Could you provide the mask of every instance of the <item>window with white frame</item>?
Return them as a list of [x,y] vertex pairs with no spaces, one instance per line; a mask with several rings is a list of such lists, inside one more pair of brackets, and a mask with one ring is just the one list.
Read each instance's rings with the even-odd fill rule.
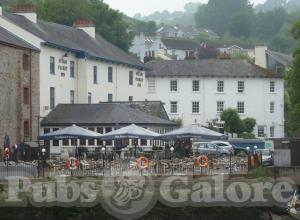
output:
[[129,71],[129,85],[133,85],[133,71]]
[[195,92],[199,92],[200,90],[200,84],[199,80],[193,80],[192,85],[192,91]]
[[224,81],[217,81],[217,92],[224,92]]
[[113,102],[113,94],[109,93],[108,94],[108,102]]
[[75,103],[75,91],[74,90],[70,90],[70,103],[73,104]]
[[178,114],[178,102],[174,101],[170,102],[170,113],[176,114],[177,112]]
[[275,133],[275,128],[276,127],[272,126],[270,128],[270,137],[273,138]]
[[98,83],[98,75],[97,66],[94,66],[93,69],[93,83],[96,84]]
[[270,83],[270,92],[273,93],[275,92],[275,83],[276,82],[272,81]]
[[275,102],[270,102],[270,113],[274,113],[275,111]]
[[88,104],[91,104],[92,102],[92,93],[90,91],[88,94]]
[[265,130],[264,126],[258,126],[258,131],[257,136],[260,137],[265,137],[265,132],[264,128]]
[[50,58],[50,74],[55,74],[55,59],[52,55]]
[[243,93],[245,90],[245,82],[243,81],[238,81],[238,93]]
[[192,113],[198,114],[200,111],[200,105],[198,101],[194,101],[196,102],[192,102]]
[[172,92],[176,92],[178,88],[177,87],[177,80],[170,80],[170,91]]
[[237,105],[237,110],[239,114],[244,114],[245,112],[245,103],[243,102],[238,102]]
[[75,62],[74,61],[70,61],[70,76],[71,78],[75,78]]
[[129,102],[131,102],[133,101],[133,96],[129,96],[129,100],[128,98]]
[[155,93],[156,91],[156,83],[155,79],[148,79],[148,93]]
[[217,101],[217,113],[222,113],[224,110],[224,101]]

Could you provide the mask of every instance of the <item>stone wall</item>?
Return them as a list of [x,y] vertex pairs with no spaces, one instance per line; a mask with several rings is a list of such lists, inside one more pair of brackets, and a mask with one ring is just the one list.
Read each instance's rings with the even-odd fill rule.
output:
[[[8,46],[0,44],[0,119],[0,144],[2,150],[4,135],[8,134],[11,140],[11,145],[15,143],[20,143],[24,141],[32,141],[36,140],[38,129],[39,102],[39,53],[33,52],[31,50]],[[28,119],[30,128],[29,133],[29,137],[24,138],[24,121]],[[28,87],[30,96],[28,104],[24,104],[24,87]],[[23,69],[23,55],[26,54],[29,56],[28,69]]]

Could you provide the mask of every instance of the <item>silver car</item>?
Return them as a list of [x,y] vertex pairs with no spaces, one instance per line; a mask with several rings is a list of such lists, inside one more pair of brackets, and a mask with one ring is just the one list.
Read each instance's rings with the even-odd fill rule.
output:
[[192,147],[193,153],[205,154],[206,155],[224,156],[229,156],[231,154],[229,150],[223,149],[218,146],[215,144],[207,142],[195,142]]
[[219,149],[224,149],[230,151],[233,155],[234,153],[234,149],[232,145],[228,142],[224,141],[212,141],[211,143],[215,144],[219,147],[221,148]]

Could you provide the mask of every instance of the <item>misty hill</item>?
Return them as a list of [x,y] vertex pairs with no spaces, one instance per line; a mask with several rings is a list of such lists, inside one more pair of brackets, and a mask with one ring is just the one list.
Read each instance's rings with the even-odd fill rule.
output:
[[201,4],[202,3],[196,3],[190,2],[192,3],[187,3],[184,7],[184,11],[180,11],[170,12],[166,10],[165,10],[161,12],[157,11],[147,16],[144,16],[140,14],[137,14],[133,17],[139,20],[148,21],[154,21],[158,24],[164,23],[163,24],[175,25],[177,24],[181,26],[193,26],[195,25],[194,14],[197,12],[198,8]]
[[256,11],[261,11],[265,12],[273,10],[277,8],[284,8],[287,12],[291,12],[298,8],[300,8],[300,0],[268,0],[263,4],[258,4],[255,8]]

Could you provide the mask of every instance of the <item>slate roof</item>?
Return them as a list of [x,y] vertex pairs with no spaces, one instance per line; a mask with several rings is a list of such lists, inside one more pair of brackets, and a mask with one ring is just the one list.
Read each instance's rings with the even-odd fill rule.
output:
[[175,60],[169,61],[155,60],[147,63],[148,67],[152,70],[146,72],[146,77],[166,77],[164,76],[173,77],[236,77],[240,77],[267,78],[283,78],[282,74],[267,70],[262,68],[245,60],[227,59],[207,59],[205,60]]
[[136,58],[115,46],[100,36],[96,35],[95,39],[91,37],[86,33],[82,30],[67,26],[59,24],[38,20],[36,24],[27,19],[23,16],[5,12],[2,14],[13,23],[21,27],[27,31],[37,36],[45,41],[47,46],[52,46],[72,51],[72,52],[83,53],[88,57],[104,61],[111,62],[128,65],[134,67],[144,69],[145,65]]
[[11,46],[23,48],[28,49],[30,49],[34,51],[39,51],[39,49],[28,43],[20,38],[9,32],[5,29],[1,27],[0,28],[0,43],[5,44]]
[[184,50],[196,50],[199,46],[199,44],[193,41],[188,39],[174,38],[161,38],[162,43],[167,47],[167,49]]
[[134,101],[132,102],[118,102],[116,103],[121,103],[126,105],[132,108],[139,110],[155,117],[161,118],[166,120],[170,120],[168,115],[164,107],[164,103],[160,101]]
[[104,126],[111,125],[109,126],[122,125],[127,125],[134,124],[142,126],[147,125],[151,125],[176,126],[173,122],[147,114],[141,111],[130,107],[125,104],[115,103],[101,103],[97,104],[60,104],[51,112],[47,116],[42,122],[42,126],[66,126],[74,124],[81,126],[103,125]]
[[278,52],[273,51],[271,50],[267,50],[266,53],[278,62],[282,64],[283,66],[288,67],[292,65],[293,61],[293,57],[289,55]]

